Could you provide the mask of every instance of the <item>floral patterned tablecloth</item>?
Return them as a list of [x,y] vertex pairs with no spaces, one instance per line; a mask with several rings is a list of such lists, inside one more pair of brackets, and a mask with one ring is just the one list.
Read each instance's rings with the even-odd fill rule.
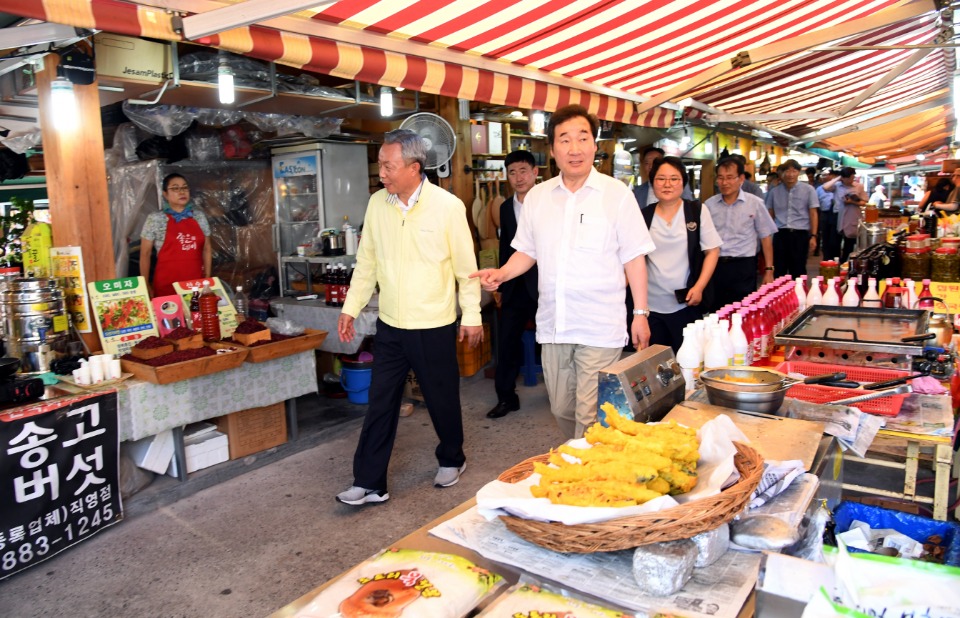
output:
[[317,391],[316,360],[314,349],[261,363],[243,363],[238,368],[165,385],[158,385],[132,378],[117,385],[119,404],[121,440],[135,440],[154,435],[168,429],[247,409],[270,405]]

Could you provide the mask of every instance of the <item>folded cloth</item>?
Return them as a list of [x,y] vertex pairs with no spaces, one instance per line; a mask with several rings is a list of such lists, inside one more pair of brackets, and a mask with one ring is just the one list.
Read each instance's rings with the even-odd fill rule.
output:
[[944,394],[947,390],[937,379],[931,376],[922,376],[924,377],[914,378],[912,381],[913,392],[923,394],[937,395]]

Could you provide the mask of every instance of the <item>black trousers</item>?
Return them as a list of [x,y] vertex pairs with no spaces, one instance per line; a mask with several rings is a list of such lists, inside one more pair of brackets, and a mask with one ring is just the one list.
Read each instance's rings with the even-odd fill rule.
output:
[[837,229],[837,213],[832,211],[820,211],[819,216],[820,225],[822,232],[822,241],[821,246],[822,256],[825,261],[840,256],[840,235]]
[[651,312],[648,321],[651,332],[650,345],[666,345],[671,347],[676,354],[683,342],[683,328],[704,316],[701,306],[691,307],[686,305],[682,310],[669,314]]
[[778,277],[789,273],[792,277],[796,278],[806,273],[806,263],[809,252],[809,243],[810,235],[809,230],[782,228],[774,235],[774,276]]
[[399,329],[388,325],[378,319],[368,407],[353,463],[354,485],[368,489],[387,490],[387,470],[397,431],[400,405],[405,382],[409,370],[413,369],[422,391],[429,414],[440,442],[435,451],[440,467],[460,467],[465,461],[459,388],[460,382],[456,352],[457,324],[429,329]]
[[839,254],[841,263],[847,261],[855,246],[857,238],[855,237],[847,237],[841,233],[838,234],[841,241]]
[[516,391],[516,383],[523,361],[522,336],[529,321],[535,320],[537,309],[537,300],[524,288],[514,290],[507,301],[502,302],[499,329],[498,354],[495,376],[495,385],[498,401],[515,405],[520,402]]
[[718,262],[712,278],[714,291],[714,302],[710,310],[714,311],[728,304],[741,301],[743,298],[757,289],[757,256],[730,258],[721,257]]

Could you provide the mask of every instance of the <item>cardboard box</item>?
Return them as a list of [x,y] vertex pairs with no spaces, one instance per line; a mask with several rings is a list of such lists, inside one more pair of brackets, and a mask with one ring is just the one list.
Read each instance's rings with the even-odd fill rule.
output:
[[101,77],[121,78],[127,81],[159,83],[172,78],[172,68],[169,45],[137,38],[105,33],[100,33],[94,36],[97,75]]
[[137,466],[161,474],[165,473],[174,455],[174,442],[172,430],[165,430],[157,435],[126,443],[128,452]]
[[457,356],[460,376],[465,377],[472,376],[481,370],[491,359],[490,325],[485,323],[483,325],[484,335],[483,342],[475,348],[471,349],[466,340],[461,341],[457,341]]
[[268,406],[240,411],[217,418],[217,430],[227,435],[229,442],[229,455],[231,460],[240,458],[283,444],[287,442],[287,426],[284,402]]
[[502,123],[496,122],[487,122],[488,136],[488,146],[490,154],[503,154],[504,145],[503,140],[503,127]]
[[487,127],[482,124],[470,124],[471,138],[471,154],[488,154],[488,148]]

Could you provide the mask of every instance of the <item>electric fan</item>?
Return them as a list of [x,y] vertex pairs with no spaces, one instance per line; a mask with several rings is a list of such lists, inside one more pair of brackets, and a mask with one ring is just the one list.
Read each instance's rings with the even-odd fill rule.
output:
[[449,176],[450,170],[449,164],[456,146],[456,136],[454,130],[446,120],[435,114],[423,112],[411,115],[401,123],[400,128],[410,130],[418,134],[424,140],[427,150],[427,158],[426,169],[436,169],[438,177],[444,178]]

